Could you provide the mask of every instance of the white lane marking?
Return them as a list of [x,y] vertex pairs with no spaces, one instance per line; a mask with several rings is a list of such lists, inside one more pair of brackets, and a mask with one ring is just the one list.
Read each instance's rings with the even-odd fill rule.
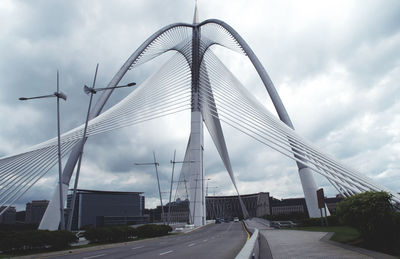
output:
[[190,247],[196,244],[194,243],[192,243],[187,246]]
[[173,250],[169,250],[169,251],[162,253],[158,254],[161,256],[162,255],[168,254],[173,252]]
[[205,239],[204,241],[203,239],[203,242],[207,242],[208,240],[209,239]]
[[97,255],[85,257],[82,259],[87,259],[99,257],[106,255],[107,254],[101,254]]
[[130,248],[133,250],[143,248],[145,246],[139,246],[137,247]]

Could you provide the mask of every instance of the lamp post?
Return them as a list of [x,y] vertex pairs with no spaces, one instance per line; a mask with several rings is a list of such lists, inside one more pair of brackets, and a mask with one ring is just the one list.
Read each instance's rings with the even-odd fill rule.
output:
[[57,92],[54,92],[54,94],[41,96],[31,97],[20,97],[19,100],[23,101],[27,100],[54,97],[58,98],[57,99],[57,119],[58,151],[58,165],[59,171],[58,175],[59,185],[59,189],[60,215],[60,227],[63,231],[65,228],[64,215],[64,211],[62,183],[62,165],[61,154],[60,133],[60,113],[59,108],[60,104],[60,98],[66,101],[67,97],[65,94],[59,91],[59,72],[57,69]]
[[[171,164],[172,162],[172,172],[171,181],[169,197],[168,214],[168,226],[170,223],[170,215],[171,207],[172,189],[173,185],[174,173],[175,164],[180,163],[192,163],[195,161],[175,161],[176,153],[176,149],[174,152],[173,160],[170,161]],[[186,181],[185,184],[186,186]]]
[[164,224],[165,226],[165,217],[163,204],[162,199],[161,189],[160,186],[158,170],[157,167],[158,169],[159,164],[156,159],[155,153],[153,150],[153,156],[154,162],[142,163],[135,163],[133,164],[141,166],[146,165],[154,165],[155,167],[156,174],[158,186],[160,200],[161,206],[161,217]]
[[80,148],[80,151],[78,163],[76,175],[74,184],[73,193],[70,205],[70,210],[68,218],[67,226],[67,230],[71,230],[72,226],[72,220],[74,212],[76,199],[76,194],[77,188],[80,172],[81,164],[83,153],[84,146],[86,137],[89,118],[92,103],[93,95],[101,91],[119,88],[130,87],[136,85],[136,83],[130,83],[126,85],[104,88],[93,88],[95,87],[98,69],[99,64],[97,64],[94,78],[93,83],[91,88],[86,85],[84,85],[84,89],[83,89],[86,94],[90,94],[89,104],[88,108],[83,135]]

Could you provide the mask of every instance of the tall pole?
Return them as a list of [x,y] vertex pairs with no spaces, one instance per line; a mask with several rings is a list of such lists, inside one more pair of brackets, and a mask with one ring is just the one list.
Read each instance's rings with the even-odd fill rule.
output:
[[[74,184],[73,193],[70,206],[71,206],[67,224],[67,230],[71,231],[72,225],[72,221],[75,208],[76,197],[77,187],[79,179],[81,164],[83,153],[84,147],[87,131],[88,124],[90,111],[91,109],[92,101],[94,92],[92,90],[90,93],[90,97],[88,109],[86,119],[85,126],[82,139],[81,142],[80,152],[75,180]],[[96,87],[95,86],[97,75],[99,64],[97,64],[94,78],[92,88]]]
[[173,182],[174,174],[175,160],[176,154],[176,150],[174,150],[174,154],[172,163],[172,172],[171,176],[170,193],[169,198],[168,215],[168,223],[167,223],[169,226],[170,222],[171,204],[172,192]]
[[[60,130],[60,112],[59,108],[60,104],[60,98],[57,97],[57,110],[58,140],[58,157],[59,177],[59,184],[60,214],[60,226],[61,230],[65,230],[64,211],[63,195],[62,182],[62,168],[61,151]],[[59,72],[57,69],[57,94],[59,94]]]
[[165,225],[165,217],[163,205],[161,191],[159,179],[158,169],[157,166],[158,168],[158,163],[156,161],[155,152],[153,151],[154,164],[156,172],[158,187],[160,200],[162,213],[163,222]]

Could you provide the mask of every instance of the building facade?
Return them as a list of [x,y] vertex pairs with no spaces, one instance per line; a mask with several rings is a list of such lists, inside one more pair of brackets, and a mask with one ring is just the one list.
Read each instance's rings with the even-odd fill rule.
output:
[[[235,217],[243,218],[242,210],[239,201],[237,194],[232,196],[210,196],[206,197],[206,205],[207,219],[223,218],[227,218],[231,219]],[[260,192],[260,193],[241,195],[241,197],[250,217],[260,217],[266,215],[270,215],[271,211],[270,206],[270,197],[268,192]]]
[[[144,216],[145,199],[141,192],[123,192],[109,191],[87,190],[77,190],[77,192],[73,218],[72,219],[72,229],[80,229],[84,227],[91,226],[96,227],[112,225],[130,225],[148,223],[148,216]],[[69,194],[67,201],[67,214],[70,213],[72,194]]]
[[308,213],[305,198],[295,198],[281,199],[281,200],[271,197],[271,214],[274,215],[287,215],[297,213],[301,214],[305,214],[308,218]]
[[40,223],[41,220],[46,210],[49,203],[49,201],[47,200],[33,200],[33,201],[26,204],[25,222],[28,223]]

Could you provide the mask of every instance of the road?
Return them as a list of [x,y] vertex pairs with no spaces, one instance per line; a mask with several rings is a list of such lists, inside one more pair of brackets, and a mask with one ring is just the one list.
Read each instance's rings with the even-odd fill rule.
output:
[[130,242],[125,245],[99,250],[82,252],[76,251],[71,254],[50,258],[76,259],[89,259],[94,258],[98,259],[113,258],[156,258],[160,259],[177,258],[205,258],[209,259],[216,258],[220,259],[227,258],[234,258],[243,246],[246,240],[247,235],[243,228],[242,224],[237,222],[230,222],[219,224],[211,224],[185,234],[172,235],[153,239]]

